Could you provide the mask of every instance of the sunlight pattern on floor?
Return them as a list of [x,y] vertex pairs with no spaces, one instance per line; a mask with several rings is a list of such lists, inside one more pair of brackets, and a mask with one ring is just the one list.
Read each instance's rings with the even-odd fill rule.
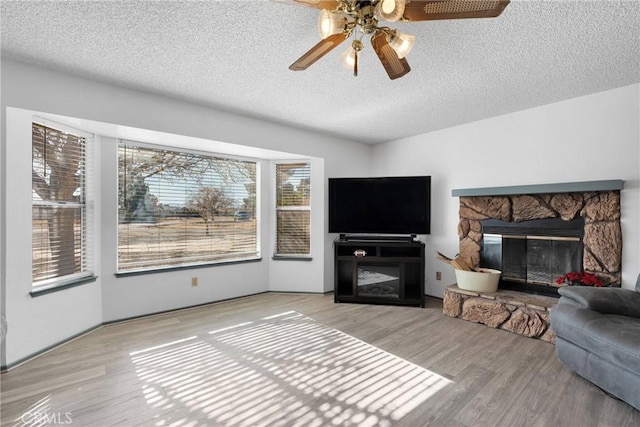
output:
[[291,311],[252,322],[247,322],[210,332],[208,336],[187,338],[131,353],[138,377],[144,382],[143,390],[147,403],[163,415],[157,419],[156,425],[192,426],[216,423],[229,426],[326,425],[389,426],[452,382],[436,374],[296,312]]
[[48,394],[32,405],[23,413],[18,417],[13,420],[12,427],[42,427],[50,425],[59,419],[56,413],[52,413],[51,408],[51,394]]

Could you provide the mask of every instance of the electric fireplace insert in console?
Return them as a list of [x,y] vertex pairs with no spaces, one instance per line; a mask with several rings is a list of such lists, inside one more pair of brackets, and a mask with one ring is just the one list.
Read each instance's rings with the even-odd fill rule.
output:
[[335,285],[334,294],[335,302],[346,303],[360,303],[402,305],[425,307],[424,288],[425,265],[424,258],[425,244],[410,237],[388,237],[383,240],[361,239],[343,236],[334,242],[335,258]]

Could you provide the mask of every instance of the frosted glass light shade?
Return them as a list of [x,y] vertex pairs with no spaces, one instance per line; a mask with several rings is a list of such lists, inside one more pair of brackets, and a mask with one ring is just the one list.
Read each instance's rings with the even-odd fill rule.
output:
[[346,17],[342,14],[338,13],[333,13],[328,10],[324,9],[320,12],[318,20],[318,29],[320,36],[324,39],[334,34],[342,32],[344,29],[346,21]]
[[413,47],[415,42],[415,36],[405,34],[397,30],[392,33],[389,44],[396,52],[399,58],[403,58],[407,56]]
[[346,68],[350,70],[354,69],[356,55],[356,51],[353,47],[349,47],[348,49],[341,54],[340,58],[342,65]]
[[381,0],[377,6],[377,13],[384,19],[388,21],[394,22],[399,21],[402,17],[404,13],[405,8],[406,0]]

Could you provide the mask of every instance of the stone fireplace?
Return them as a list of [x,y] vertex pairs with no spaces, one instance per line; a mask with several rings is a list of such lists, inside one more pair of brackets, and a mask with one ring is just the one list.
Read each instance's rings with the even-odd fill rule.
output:
[[[502,269],[504,279],[501,283],[501,288],[544,294],[540,289],[560,286],[555,283],[555,278],[570,271],[583,271],[595,274],[608,286],[620,286],[622,245],[620,202],[621,181],[613,181],[613,189],[589,191],[571,191],[572,186],[567,184],[565,189],[557,192],[544,192],[546,186],[539,186],[541,192],[518,194],[517,187],[502,187],[502,193],[509,192],[514,194],[460,196],[459,222],[458,227],[460,256],[472,266],[484,266]],[[595,188],[605,188],[602,181],[593,183]]]
[[512,332],[520,335],[554,343],[555,335],[550,327],[549,311],[557,301],[557,285],[554,278],[571,271],[585,271],[595,274],[608,286],[620,286],[622,243],[620,202],[621,180],[454,190],[451,194],[460,198],[458,231],[459,237],[459,254],[469,265],[496,268],[503,272],[498,291],[494,293],[483,293],[461,289],[455,284],[448,286],[443,297],[443,314],[459,318]]

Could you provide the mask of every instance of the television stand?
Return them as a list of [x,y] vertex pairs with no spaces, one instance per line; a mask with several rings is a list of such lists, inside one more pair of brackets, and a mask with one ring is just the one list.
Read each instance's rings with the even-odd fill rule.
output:
[[417,237],[416,233],[408,236],[388,235],[375,236],[371,235],[356,235],[340,234],[338,241],[351,241],[355,242],[360,241],[400,241],[411,242],[416,241]]
[[425,245],[413,237],[397,236],[391,239],[390,236],[383,237],[365,236],[342,236],[334,242],[335,266],[334,297],[335,303],[359,303],[416,306],[424,307],[425,301],[424,291],[425,269]]

